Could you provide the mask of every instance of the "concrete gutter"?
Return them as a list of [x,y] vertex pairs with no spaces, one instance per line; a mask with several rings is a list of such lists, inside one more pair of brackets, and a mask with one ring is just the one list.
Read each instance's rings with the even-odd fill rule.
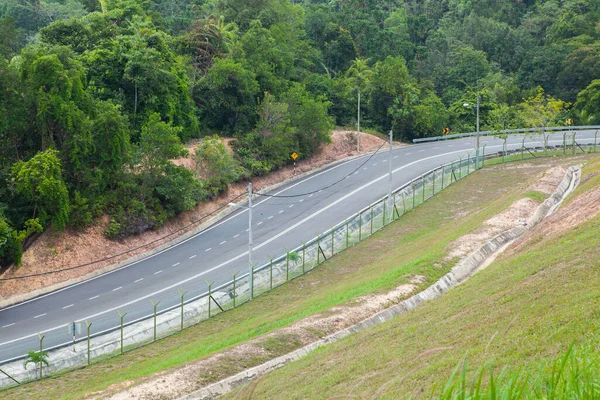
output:
[[294,361],[303,358],[318,348],[338,341],[352,334],[382,323],[411,310],[423,303],[437,298],[450,289],[468,279],[491,258],[495,257],[513,242],[554,212],[564,200],[578,185],[581,177],[581,166],[567,168],[566,175],[553,194],[539,206],[528,220],[526,226],[520,226],[513,228],[498,235],[470,254],[451,269],[451,271],[425,290],[411,297],[356,324],[285,355],[269,361],[263,364],[246,370],[231,377],[227,378],[180,398],[180,400],[201,400],[214,399]]

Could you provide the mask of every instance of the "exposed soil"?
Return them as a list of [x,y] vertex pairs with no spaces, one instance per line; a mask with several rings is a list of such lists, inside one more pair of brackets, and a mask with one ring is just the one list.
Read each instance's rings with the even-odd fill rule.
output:
[[[404,284],[388,293],[357,298],[352,305],[335,307],[323,313],[309,317],[287,327],[241,344],[205,359],[174,370],[160,373],[145,379],[143,383],[139,381],[131,381],[112,386],[101,392],[95,393],[92,398],[105,398],[116,392],[110,399],[114,400],[137,399],[168,399],[177,398],[201,388],[209,382],[218,380],[232,374],[223,373],[223,365],[232,363],[240,370],[253,359],[269,359],[281,355],[275,349],[271,349],[273,343],[281,343],[285,345],[280,350],[285,353],[309,344],[323,337],[346,328],[408,297],[418,287],[412,284]],[[410,280],[416,283],[423,283],[425,277],[415,276]],[[227,367],[227,372],[232,372]]]
[[569,229],[571,229],[586,222],[600,214],[600,187],[596,187],[574,198],[565,204],[554,213],[516,242],[512,250],[516,251],[523,246],[527,245],[528,240],[534,237],[547,237],[553,235],[557,235]]
[[[47,231],[24,253],[22,267],[12,267],[5,271],[0,277],[4,278],[43,273],[85,264],[89,265],[62,272],[30,278],[0,282],[0,302],[5,303],[32,292],[63,286],[69,283],[73,283],[115,268],[115,263],[146,252],[187,232],[206,220],[212,213],[246,191],[246,182],[241,182],[230,186],[228,192],[215,200],[199,204],[194,210],[183,213],[171,220],[159,229],[117,241],[108,240],[102,233],[106,228],[108,217],[103,218],[98,224],[80,232],[68,229],[62,232]],[[309,159],[297,163],[296,174],[306,172],[338,160],[357,155],[353,137],[348,130],[335,130],[332,135],[332,143],[324,146],[316,155]],[[294,176],[294,168],[289,166],[266,176],[252,179],[252,183],[257,190],[282,182]],[[386,141],[375,136],[363,133],[361,137],[361,153],[368,153],[380,147]],[[193,149],[198,141],[189,144],[190,154],[188,158],[173,161],[193,170],[194,165],[192,157]],[[113,258],[100,262],[93,262],[107,257]]]
[[[457,239],[453,242],[449,244],[449,253],[445,260],[450,260],[456,258],[461,258],[478,248],[497,235],[518,225],[527,219],[539,204],[530,198],[524,198],[514,202],[510,207],[486,221],[474,231]],[[565,168],[558,166],[546,170],[540,178],[525,191],[535,191],[549,195],[554,192],[564,177],[566,172]]]

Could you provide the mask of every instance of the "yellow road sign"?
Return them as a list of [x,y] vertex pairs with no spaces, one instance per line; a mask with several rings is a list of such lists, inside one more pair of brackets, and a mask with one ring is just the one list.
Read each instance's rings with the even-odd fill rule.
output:
[[450,132],[450,128],[447,128],[447,127],[443,129],[443,134],[445,135],[449,133]]
[[294,152],[294,153],[291,154],[291,158],[295,161],[299,156],[298,154]]

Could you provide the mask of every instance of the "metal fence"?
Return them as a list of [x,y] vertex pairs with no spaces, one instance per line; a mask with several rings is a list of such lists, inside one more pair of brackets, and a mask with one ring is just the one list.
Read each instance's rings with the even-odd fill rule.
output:
[[[391,198],[385,197],[364,208],[315,238],[253,269],[253,289],[254,297],[267,292],[315,268],[338,253],[362,241],[446,188],[482,167],[493,158],[495,162],[505,162],[549,156],[585,154],[597,151],[596,142],[583,144],[577,143],[574,135],[570,139],[565,135],[562,145],[551,147],[545,141],[543,146],[526,148],[524,142],[520,149],[508,151],[505,146],[502,151],[486,155],[484,146],[477,161],[473,155],[474,151],[455,161],[434,169],[393,191]],[[148,318],[127,322],[127,315],[118,312],[120,327],[109,332],[93,332],[93,321],[82,321],[83,329],[80,337],[71,344],[54,349],[49,354],[49,366],[43,366],[43,371],[30,365],[28,370],[23,367],[23,358],[0,366],[0,387],[7,387],[69,369],[80,368],[123,353],[171,335],[221,313],[234,308],[248,301],[250,297],[249,273],[240,275],[234,272],[231,279],[217,286],[207,281],[207,289],[195,295],[180,290],[169,302],[163,301],[163,305],[150,300],[148,304]],[[43,343],[44,336],[40,335],[40,351],[44,350]]]

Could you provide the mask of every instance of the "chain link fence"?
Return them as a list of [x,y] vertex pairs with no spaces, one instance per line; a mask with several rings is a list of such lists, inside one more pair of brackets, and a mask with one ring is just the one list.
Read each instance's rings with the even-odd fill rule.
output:
[[[526,147],[524,142],[520,148],[509,150],[504,146],[502,151],[485,155],[485,145],[476,160],[474,151],[457,160],[432,170],[413,180],[392,192],[391,199],[387,196],[366,207],[315,238],[253,269],[253,295],[258,296],[310,271],[340,252],[364,240],[443,190],[491,161],[498,163],[554,156],[584,154],[597,151],[597,141],[584,144],[577,143],[575,135],[565,136],[562,145],[548,146],[546,138],[542,147]],[[148,300],[146,317],[135,321],[127,321],[127,314],[118,313],[119,327],[107,332],[93,332],[94,321],[81,321],[81,331],[77,330],[77,338],[71,343],[52,350],[48,355],[49,366],[29,364],[27,368],[23,366],[25,357],[0,366],[0,387],[9,387],[67,370],[80,368],[124,353],[169,336],[221,313],[239,306],[250,299],[250,287],[249,273],[241,274],[232,271],[231,278],[217,285],[213,282],[207,282],[205,288],[186,292],[179,290],[178,295],[159,302]],[[72,336],[65,330],[62,340],[69,342]],[[40,351],[44,351],[43,342],[44,336],[40,335]]]

